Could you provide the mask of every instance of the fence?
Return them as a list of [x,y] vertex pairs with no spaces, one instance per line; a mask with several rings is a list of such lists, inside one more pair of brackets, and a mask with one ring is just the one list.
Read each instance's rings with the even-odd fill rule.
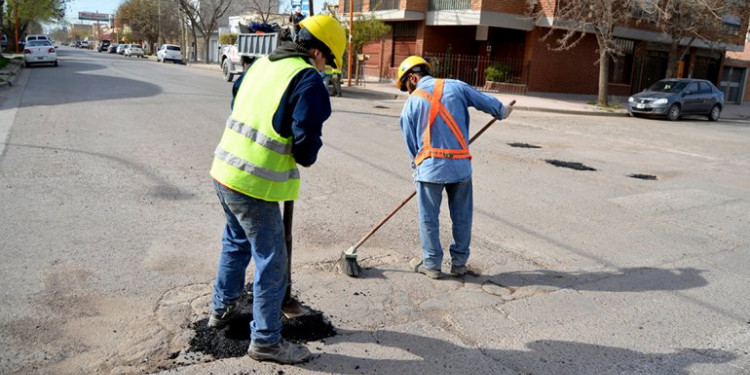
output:
[[429,0],[428,10],[450,10],[471,9],[471,0]]
[[[521,58],[493,58],[471,55],[464,55],[448,53],[428,53],[423,55],[432,65],[432,74],[437,77],[458,79],[478,88],[489,91],[502,91],[525,92],[526,78],[523,74],[528,71],[523,68],[528,67]],[[493,85],[487,83],[488,80],[498,83]]]
[[[370,0],[370,9],[371,11],[400,9],[400,0]],[[344,0],[347,1],[349,0]]]

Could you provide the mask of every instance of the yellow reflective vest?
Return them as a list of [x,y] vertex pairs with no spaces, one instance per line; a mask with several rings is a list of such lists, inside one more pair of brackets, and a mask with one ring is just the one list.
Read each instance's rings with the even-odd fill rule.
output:
[[300,185],[300,175],[292,151],[293,137],[283,137],[274,130],[272,122],[283,95],[293,77],[304,69],[312,67],[305,59],[297,57],[286,58],[272,62],[266,56],[254,62],[245,75],[235,98],[232,114],[228,118],[222,138],[216,149],[210,174],[216,181],[233,190],[252,197],[268,201],[285,201],[297,199]]

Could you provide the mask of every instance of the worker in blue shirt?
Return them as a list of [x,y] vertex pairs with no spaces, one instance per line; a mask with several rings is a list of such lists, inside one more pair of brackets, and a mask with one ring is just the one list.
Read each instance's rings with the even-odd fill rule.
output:
[[222,238],[222,247],[213,288],[208,326],[218,329],[226,326],[239,315],[239,297],[245,287],[246,271],[251,259],[255,266],[252,285],[252,316],[248,356],[256,360],[292,364],[307,361],[311,354],[305,345],[289,342],[281,337],[281,313],[290,274],[284,227],[279,202],[292,202],[297,199],[301,180],[297,165],[310,166],[315,162],[321,145],[322,124],[331,114],[330,100],[319,73],[326,65],[341,66],[346,40],[346,32],[338,21],[327,15],[317,15],[301,21],[302,28],[296,41],[282,44],[270,56],[257,58],[244,74],[235,90],[231,114],[227,120],[222,137],[215,151],[210,172],[226,221]]
[[294,31],[293,38],[296,38],[301,28],[300,27],[300,23],[304,20],[306,16],[302,12],[301,6],[297,6],[292,14],[290,15],[289,20],[292,23]]
[[412,162],[417,193],[420,234],[422,257],[412,259],[409,264],[413,271],[422,273],[433,279],[441,278],[443,251],[440,243],[439,214],[443,191],[446,190],[452,226],[453,241],[450,247],[451,266],[450,275],[463,276],[467,271],[467,262],[469,257],[473,214],[473,202],[471,156],[468,148],[470,119],[467,107],[473,107],[501,120],[507,118],[512,110],[512,106],[504,106],[497,98],[480,92],[462,81],[450,79],[436,79],[430,75],[430,63],[418,56],[410,56],[401,63],[398,70],[397,86],[402,91],[408,91],[410,95],[405,104],[400,119],[400,125]]

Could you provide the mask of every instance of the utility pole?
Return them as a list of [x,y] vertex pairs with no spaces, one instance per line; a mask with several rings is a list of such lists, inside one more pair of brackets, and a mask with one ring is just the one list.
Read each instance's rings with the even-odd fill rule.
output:
[[19,52],[18,47],[19,40],[18,39],[18,5],[15,5],[14,9],[15,17],[15,30],[14,34],[15,44],[14,51]]
[[347,83],[347,87],[351,87],[351,82],[352,78],[351,74],[352,68],[353,33],[353,4],[354,4],[353,0],[349,0],[349,35],[348,62],[347,75],[348,79]]

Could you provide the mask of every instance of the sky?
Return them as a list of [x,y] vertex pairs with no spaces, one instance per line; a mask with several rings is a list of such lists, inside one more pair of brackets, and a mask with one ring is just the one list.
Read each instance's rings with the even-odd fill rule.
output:
[[[93,23],[89,21],[78,21],[78,12],[92,12],[103,13],[112,15],[123,0],[70,0],[66,6],[66,19],[71,22],[76,22]],[[322,8],[324,0],[314,0],[313,3],[318,8]],[[280,0],[280,3],[284,4],[290,2],[290,0]],[[243,0],[234,0],[238,2]],[[319,9],[316,13],[320,13]]]

